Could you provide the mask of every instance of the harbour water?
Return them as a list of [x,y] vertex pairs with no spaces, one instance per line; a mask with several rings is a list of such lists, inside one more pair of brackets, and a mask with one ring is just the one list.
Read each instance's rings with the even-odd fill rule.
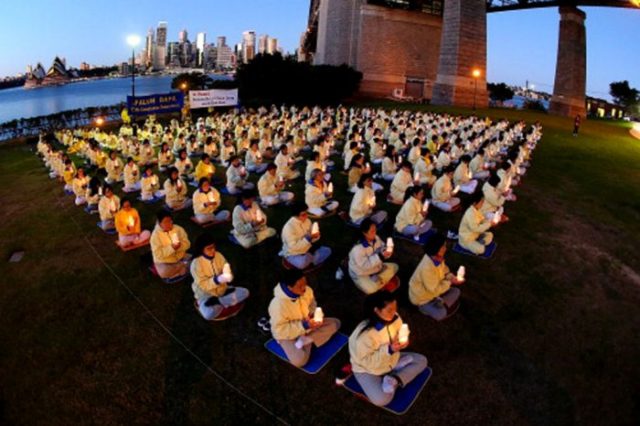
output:
[[[107,106],[126,101],[126,96],[131,94],[131,78],[114,78],[80,82],[59,86],[46,87],[33,89],[16,88],[0,90],[0,124],[16,119],[36,117],[74,109],[98,106]],[[136,77],[136,95],[140,96],[171,92],[171,82],[174,76],[146,76],[144,77]],[[212,76],[212,78],[229,78],[224,76]]]

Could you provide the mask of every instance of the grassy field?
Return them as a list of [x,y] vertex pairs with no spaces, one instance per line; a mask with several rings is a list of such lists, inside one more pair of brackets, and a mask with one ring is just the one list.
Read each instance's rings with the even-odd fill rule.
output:
[[[398,241],[394,257],[401,267],[401,313],[412,329],[411,350],[426,354],[435,373],[413,408],[403,417],[392,416],[333,386],[333,371],[349,359],[345,348],[320,374],[309,377],[270,355],[262,346],[267,339],[254,324],[266,311],[279,270],[277,240],[247,252],[226,242],[227,227],[211,230],[236,273],[236,284],[248,287],[253,294],[240,316],[222,323],[207,323],[195,312],[190,284],[165,285],[145,271],[151,256],[146,252],[121,253],[96,226],[97,217],[85,214],[48,175],[28,144],[0,146],[0,277],[0,424],[273,424],[279,421],[294,424],[536,424],[638,424],[640,408],[640,141],[631,138],[624,124],[586,121],[578,138],[571,137],[571,120],[527,112],[488,110],[479,112],[493,117],[542,122],[545,134],[522,185],[515,189],[519,200],[506,208],[511,221],[495,231],[499,249],[491,260],[479,260],[448,253],[448,264],[453,268],[465,263],[468,273],[459,314],[440,324],[421,316],[407,301],[406,284],[421,256],[419,248]],[[336,216],[321,223],[323,238],[335,251],[330,264],[309,279],[326,314],[342,318],[343,332],[349,334],[361,318],[362,295],[351,285],[342,285],[333,279],[336,265],[347,253],[355,237]],[[456,228],[462,213],[449,216],[432,212],[432,220],[439,229]],[[289,215],[284,207],[268,210],[269,224],[280,230]],[[187,212],[177,216],[193,240],[201,231],[189,222]],[[145,227],[151,229],[155,207],[139,206]],[[22,263],[6,263],[11,253],[19,249],[27,251]],[[336,193],[344,208],[349,204],[346,193]],[[347,177],[334,173],[334,180],[345,181]],[[233,199],[225,197],[224,203],[232,209]],[[393,218],[398,208],[387,208]],[[301,183],[293,188],[300,197]]]

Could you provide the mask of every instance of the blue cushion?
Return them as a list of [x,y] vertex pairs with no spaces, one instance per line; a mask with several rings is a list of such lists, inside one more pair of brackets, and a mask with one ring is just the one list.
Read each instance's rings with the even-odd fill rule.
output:
[[[330,340],[320,347],[313,346],[309,360],[305,366],[300,369],[309,374],[316,374],[348,343],[348,336],[341,333],[337,333],[332,336]],[[275,339],[271,339],[264,345],[267,350],[288,363],[289,361],[284,351]]]
[[457,242],[453,249],[454,252],[467,255],[481,258],[486,259],[490,258],[494,254],[498,244],[494,241],[486,247],[485,252],[481,255],[477,255],[468,250],[464,248]]
[[416,244],[423,245],[431,238],[437,234],[437,228],[430,228],[427,232],[422,234],[417,242],[412,236],[407,236],[399,232],[394,229],[393,238],[397,238],[403,240]]
[[[393,400],[387,405],[381,408],[397,415],[403,415],[408,411],[417,399],[432,374],[431,368],[427,368],[417,376],[407,385],[396,390]],[[349,391],[367,400],[368,400],[362,388],[357,381],[354,374],[347,379],[343,385]]]

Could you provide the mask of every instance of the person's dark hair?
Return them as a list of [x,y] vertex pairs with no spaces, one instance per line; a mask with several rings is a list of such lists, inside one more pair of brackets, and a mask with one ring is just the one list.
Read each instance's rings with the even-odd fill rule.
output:
[[90,179],[88,187],[89,187],[90,193],[92,195],[97,195],[102,184],[99,178],[95,176]]
[[359,227],[360,233],[363,235],[369,231],[371,227],[371,226],[375,226],[375,223],[368,217],[361,222],[361,223]]
[[483,199],[483,194],[481,191],[477,191],[472,194],[471,195],[469,200],[472,205],[474,205],[478,203],[479,201]]
[[200,158],[204,161],[205,159],[210,158],[208,154],[204,153],[203,153]]
[[407,201],[410,197],[414,196],[424,189],[421,185],[416,185],[414,186],[409,186],[406,190],[404,196],[404,201]]
[[364,158],[364,157],[365,156],[360,153],[359,153],[353,156],[349,165],[349,169],[353,168],[354,167],[361,167],[356,162]]
[[463,163],[467,163],[467,164],[471,161],[471,157],[469,155],[465,154],[460,157],[460,162]]
[[128,158],[127,156],[127,163],[129,163],[134,161],[133,157],[129,156]]
[[207,177],[201,177],[198,183],[198,189],[200,189],[201,190],[204,183],[207,182],[208,184],[209,180]]
[[510,164],[506,161],[505,161],[500,164],[500,169],[507,171],[511,168],[511,164]]
[[266,171],[268,171],[272,170],[277,169],[277,165],[274,163],[269,163],[267,166]]
[[283,271],[281,276],[280,283],[288,287],[293,287],[297,281],[304,277],[304,273],[300,270],[296,268],[291,269]]
[[489,185],[495,187],[499,184],[501,179],[500,178],[500,177],[496,175],[498,174],[492,173],[489,178],[488,181]]
[[401,164],[400,165],[401,168],[409,168],[409,169],[412,173],[413,168],[411,162],[410,162],[407,160],[403,160]]
[[[168,167],[166,171],[168,179],[173,183],[174,183],[180,178],[178,169],[174,166],[170,166],[172,167]],[[174,173],[178,173],[178,175],[175,180],[171,177]]]
[[157,221],[160,222],[165,218],[168,217],[172,217],[171,213],[165,210],[159,210],[156,214]]
[[240,200],[245,200],[258,197],[255,191],[256,190],[252,190],[248,189],[247,190],[243,190],[240,195]]
[[444,235],[439,232],[430,237],[426,242],[423,248],[425,254],[430,257],[435,256],[446,243],[446,239]]
[[393,158],[395,154],[394,155],[395,147],[392,145],[388,145],[385,152],[385,156],[389,158]]
[[310,158],[311,161],[318,161],[320,158],[320,152],[316,151],[313,151]]
[[378,322],[385,322],[376,314],[375,309],[382,309],[391,303],[397,300],[395,296],[390,292],[382,290],[367,296],[364,303],[364,315],[367,322],[365,326],[360,333],[374,326]]
[[103,186],[103,192],[105,195],[107,191],[111,191],[113,193],[114,191],[112,186],[108,184],[105,183]]
[[120,200],[120,205],[123,206],[124,206],[124,204],[128,202],[131,206],[132,202],[132,200],[128,197],[122,197]]
[[306,204],[303,203],[299,201],[295,201],[289,208],[293,216],[299,216],[299,215],[307,210]]
[[450,173],[454,173],[455,169],[455,166],[451,164],[443,168],[442,173],[445,174]]
[[208,233],[203,233],[196,238],[194,245],[194,256],[202,256],[204,251],[205,247],[212,245],[215,245],[215,241],[212,235]]
[[365,182],[369,179],[372,179],[372,175],[369,173],[365,173],[361,175],[357,183],[357,187],[360,188],[364,188],[365,184],[364,186]]

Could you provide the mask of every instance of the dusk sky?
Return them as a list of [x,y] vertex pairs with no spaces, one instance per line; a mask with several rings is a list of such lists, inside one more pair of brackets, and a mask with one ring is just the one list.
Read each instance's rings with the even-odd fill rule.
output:
[[[106,2],[67,0],[50,1],[44,0],[19,1],[3,0],[0,4],[0,38],[3,42],[3,60],[0,64],[0,76],[24,72],[26,65],[40,62],[47,68],[56,54],[66,57],[68,65],[77,67],[83,61],[93,64],[113,64],[125,60],[131,52],[124,41],[127,34],[136,33],[144,37],[149,27],[155,27],[160,20],[168,21],[169,41],[177,40],[179,31],[186,27],[192,42],[197,32],[207,32],[207,42],[214,42],[216,36],[225,35],[229,45],[240,42],[242,31],[250,29],[278,38],[285,51],[293,52],[306,25],[309,4],[308,0],[253,0],[231,1],[214,0],[164,1],[142,0],[114,0]],[[554,78],[559,15],[555,7],[530,11],[507,12],[489,15],[488,80],[523,85],[527,79],[542,90],[551,92]],[[634,88],[640,85],[640,10],[605,8],[585,8],[587,15],[588,59],[588,94],[605,98],[611,81],[628,79]]]

